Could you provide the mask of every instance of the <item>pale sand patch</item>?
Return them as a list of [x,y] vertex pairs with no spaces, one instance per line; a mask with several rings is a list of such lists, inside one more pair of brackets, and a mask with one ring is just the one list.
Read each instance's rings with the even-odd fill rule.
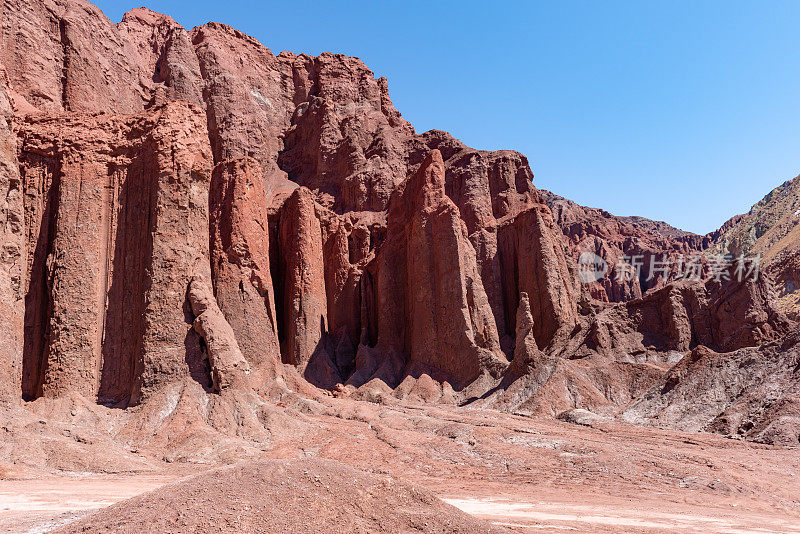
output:
[[129,476],[76,475],[51,478],[0,481],[0,532],[11,533],[37,534],[73,521],[89,512],[103,508],[112,504],[158,487],[177,478],[170,475],[135,475]]
[[683,532],[716,532],[730,534],[781,532],[800,533],[800,522],[785,520],[776,515],[739,514],[729,518],[726,514],[718,516],[719,510],[709,510],[709,515],[692,514],[681,512],[660,512],[652,509],[652,505],[633,504],[629,507],[587,505],[564,503],[530,502],[516,502],[505,499],[458,497],[451,497],[442,499],[461,510],[499,525],[525,529],[584,530],[588,528],[613,531],[647,530],[675,530]]

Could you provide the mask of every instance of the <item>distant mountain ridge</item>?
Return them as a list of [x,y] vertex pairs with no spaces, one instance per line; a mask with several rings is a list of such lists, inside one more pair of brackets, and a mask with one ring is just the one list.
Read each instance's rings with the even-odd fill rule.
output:
[[[617,216],[601,209],[585,207],[549,191],[539,190],[577,254],[584,250],[592,250],[606,259],[615,260],[628,252],[644,254],[648,263],[650,256],[679,253],[702,254],[706,256],[727,255],[734,257],[749,255],[761,257],[761,270],[773,278],[780,296],[779,303],[784,311],[795,314],[800,310],[800,294],[796,293],[800,286],[800,175],[785,182],[771,191],[746,213],[733,216],[718,229],[703,236],[675,228],[667,223],[636,216]],[[609,298],[609,300],[626,300],[637,297],[660,284],[655,282],[641,287],[641,291],[632,290],[622,293],[622,298]],[[606,254],[609,248],[615,250],[616,254]]]
[[774,279],[779,295],[779,305],[784,311],[796,317],[800,311],[800,227],[800,176],[785,182],[771,191],[762,199],[754,205],[748,213],[733,217],[722,226],[715,237],[713,251],[722,254],[729,253],[737,256],[741,254],[759,255],[762,259],[761,266],[762,270]]
[[771,191],[751,208],[748,213],[735,216],[728,221],[719,229],[715,239],[714,250],[721,253],[742,254],[761,254],[767,263],[771,263],[784,251],[794,247],[800,240],[795,231],[800,221],[800,175],[785,182]]

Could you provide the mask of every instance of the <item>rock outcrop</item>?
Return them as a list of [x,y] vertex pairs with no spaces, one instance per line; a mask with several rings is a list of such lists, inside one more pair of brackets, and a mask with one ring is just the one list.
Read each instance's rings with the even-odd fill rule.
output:
[[188,298],[194,317],[193,326],[195,330],[203,339],[211,371],[213,389],[217,392],[233,387],[243,388],[247,386],[250,368],[239,347],[233,330],[224,317],[209,286],[202,275],[194,275],[189,285]]
[[234,329],[239,345],[253,368],[272,367],[280,360],[275,290],[273,286],[269,252],[270,244],[267,197],[260,168],[255,160],[245,158],[223,162],[216,166],[213,173],[210,194],[210,262],[215,296],[221,310]]
[[732,352],[720,353],[703,346],[697,347],[659,380],[650,390],[623,412],[622,419],[637,424],[652,424],[692,431],[706,431],[778,445],[797,446],[800,441],[800,389],[797,377],[800,366],[799,336],[795,332],[785,338],[759,347],[744,348]]
[[527,293],[531,299],[531,310],[534,320],[534,334],[538,343],[544,347],[551,344],[559,331],[571,329],[577,322],[575,280],[568,267],[563,247],[551,215],[545,203],[538,203],[532,207],[503,221],[498,230],[501,277],[508,332],[513,332],[517,328],[510,320],[515,317],[520,293]]
[[3,0],[0,16],[0,201],[3,243],[0,271],[0,400],[77,397],[122,409],[140,403],[144,429],[165,409],[201,421],[195,409],[211,397],[216,426],[227,428],[224,414],[241,419],[256,440],[264,440],[253,406],[272,400],[321,394],[309,384],[340,394],[372,399],[403,398],[482,405],[527,414],[556,414],[578,408],[610,411],[644,393],[677,360],[701,345],[724,352],[767,343],[788,332],[792,324],[776,307],[769,278],[739,283],[688,283],[669,272],[649,280],[602,277],[590,285],[578,282],[577,259],[586,250],[612,265],[624,255],[643,255],[645,269],[662,256],[698,253],[713,245],[714,236],[699,237],[639,218],[618,218],[536,190],[528,160],[516,151],[475,151],[441,130],[417,134],[390,102],[386,78],[377,78],[359,59],[326,52],[318,57],[283,52],[276,55],[253,38],[222,24],[210,23],[187,31],[167,16],[137,8],[115,24],[84,0]]
[[0,285],[0,402],[12,402],[20,398],[23,345],[23,330],[25,310],[24,301],[26,273],[25,264],[26,249],[25,228],[25,211],[23,199],[23,188],[17,156],[17,147],[12,125],[12,111],[7,91],[5,74],[0,68],[0,215]]
[[786,313],[797,320],[800,315],[800,242],[800,176],[779,185],[752,207],[748,213],[735,216],[725,223],[714,235],[715,239],[713,250],[716,254],[749,255],[761,257],[760,269],[771,276],[775,282],[779,298],[779,307]]
[[520,376],[526,374],[527,367],[534,363],[540,358],[541,354],[537,345],[533,331],[535,324],[532,314],[528,294],[523,291],[520,295],[520,300],[516,316],[516,337],[515,348],[512,363],[514,373]]
[[308,189],[299,187],[287,200],[281,215],[280,226],[281,273],[283,281],[284,339],[283,353],[285,362],[304,369],[320,346],[327,331],[327,307],[322,230],[317,211],[317,205]]
[[[475,251],[455,205],[445,194],[445,171],[441,153],[433,149],[418,169],[391,197],[386,241],[377,257],[376,291],[378,336],[376,349],[380,352],[403,354],[410,373],[434,370],[434,374],[450,378],[457,387],[463,387],[476,379],[483,370],[498,375],[506,360],[500,349],[499,339],[487,297],[479,274]],[[390,384],[400,377],[389,377]]]
[[199,337],[191,331],[186,308],[186,291],[195,269],[208,271],[208,194],[212,162],[201,110],[183,103],[174,103],[136,115],[59,114],[32,119],[21,125],[18,135],[20,168],[25,190],[28,262],[22,390],[26,398],[59,396],[72,391],[112,404],[134,402],[169,378],[187,373],[205,381]]
[[567,358],[597,352],[622,361],[656,361],[678,357],[697,346],[702,345],[722,351],[728,351],[769,342],[787,333],[791,328],[791,321],[778,309],[776,296],[768,279],[763,278],[756,280],[714,282],[676,281],[639,299],[624,303],[598,304],[588,309],[581,329],[558,351]]

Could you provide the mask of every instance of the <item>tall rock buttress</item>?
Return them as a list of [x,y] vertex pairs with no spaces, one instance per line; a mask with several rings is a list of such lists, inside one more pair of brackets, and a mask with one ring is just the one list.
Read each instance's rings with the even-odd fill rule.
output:
[[201,111],[184,103],[174,103],[134,116],[80,114],[60,115],[27,121],[20,130],[20,164],[26,192],[26,223],[29,245],[22,389],[25,398],[54,397],[73,392],[113,405],[133,403],[166,381],[190,375],[210,384],[199,335],[191,329],[192,316],[185,297],[190,279],[197,269],[210,278],[208,259],[208,192],[211,175],[211,156]]
[[274,289],[269,256],[270,244],[266,195],[260,166],[254,159],[244,158],[223,162],[215,167],[210,194],[211,264],[216,299],[222,311],[234,330],[239,344],[252,367],[257,368],[271,365],[280,361],[280,351]]
[[426,371],[442,375],[459,387],[463,387],[487,370],[496,375],[508,363],[500,349],[496,327],[478,270],[475,252],[456,207],[444,193],[445,173],[442,157],[438,150],[432,150],[420,166],[393,195],[390,201],[387,240],[378,255],[377,290],[378,330],[377,351],[399,352],[405,356],[407,372]]
[[319,348],[327,329],[327,302],[324,271],[322,231],[317,213],[317,206],[310,191],[304,188],[297,188],[284,205],[280,223],[281,274],[283,282],[284,336],[282,353],[285,362],[304,369]]
[[[156,190],[152,200],[152,260],[145,279],[147,287],[142,346],[142,356],[141,385],[133,390],[132,401],[137,402],[140,395],[145,397],[164,383],[179,377],[188,375],[207,386],[207,360],[197,334],[192,330],[187,331],[189,307],[186,294],[192,276],[198,272],[210,280],[209,257],[208,196],[213,161],[203,115],[198,108],[179,102],[165,106],[153,132],[156,170],[155,177]],[[184,346],[176,346],[176,339],[180,339]]]
[[[574,286],[574,279],[568,267],[558,228],[556,227],[549,209],[542,201],[532,207],[502,221],[498,231],[499,251],[506,321],[515,319],[520,293],[525,292],[530,298],[530,307],[534,322],[534,335],[539,346],[546,347],[551,344],[559,331],[574,326],[577,322],[576,302],[577,296]],[[508,323],[508,331],[516,331],[516,325]]]
[[24,312],[25,270],[26,241],[25,236],[25,220],[22,182],[20,177],[17,156],[16,138],[12,126],[12,111],[7,92],[5,73],[0,64],[0,334],[0,402],[19,400],[22,368]]

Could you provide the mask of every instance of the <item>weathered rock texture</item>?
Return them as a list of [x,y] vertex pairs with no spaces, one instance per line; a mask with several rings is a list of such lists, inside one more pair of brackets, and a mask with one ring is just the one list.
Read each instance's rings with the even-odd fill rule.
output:
[[8,96],[5,74],[0,68],[0,244],[0,328],[0,402],[10,402],[20,397],[23,339],[26,240],[25,235],[25,212],[23,200],[23,185],[20,177],[16,141],[12,125],[12,111]]
[[603,304],[599,303],[587,310],[583,327],[559,350],[566,358],[598,352],[623,361],[652,361],[679,356],[699,345],[727,351],[768,342],[782,336],[791,329],[791,323],[778,309],[775,294],[768,279],[763,278],[756,281],[695,282],[679,281],[671,283],[661,289],[648,293],[644,298],[624,303]]
[[[687,261],[694,256],[698,256],[714,242],[712,236],[701,236],[673,228],[667,224],[638,217],[618,217],[600,209],[585,207],[547,191],[541,191],[566,239],[569,250],[576,263],[582,253],[592,253],[606,262],[608,271],[594,283],[587,283],[580,285],[585,297],[611,302],[622,302],[640,298],[650,289],[659,288],[676,278],[679,258]],[[639,276],[627,276],[615,267],[624,262],[641,264]]]
[[250,370],[249,365],[242,354],[232,328],[225,319],[208,284],[202,275],[194,275],[190,283],[188,297],[192,312],[195,316],[193,327],[205,342],[214,391],[219,392],[231,387],[246,387]]
[[410,371],[437,371],[461,387],[476,379],[484,369],[498,375],[505,362],[491,310],[479,273],[475,250],[469,240],[465,224],[459,217],[458,209],[445,194],[445,171],[441,153],[433,149],[418,169],[394,194],[391,199],[387,231],[388,237],[377,258],[377,352],[398,352],[406,355]]
[[644,393],[674,361],[701,345],[723,352],[764,343],[784,334],[792,325],[776,308],[769,279],[741,284],[689,284],[664,277],[579,284],[575,266],[578,253],[588,249],[612,264],[624,254],[644,254],[646,258],[705,250],[714,241],[638,218],[617,218],[536,190],[526,157],[513,151],[475,151],[440,130],[417,134],[390,102],[386,78],[377,79],[357,58],[325,53],[317,57],[272,52],[250,36],[215,22],[187,31],[168,17],[138,8],[113,25],[96,7],[81,0],[3,0],[0,16],[0,199],[3,245],[0,261],[0,399],[76,396],[120,408],[143,402],[147,422],[164,407],[197,421],[202,394],[224,400],[201,412],[226,428],[225,413],[263,442],[252,399],[315,391],[308,383],[343,394],[479,404],[524,413],[555,414],[575,408],[610,410]]
[[712,431],[735,437],[775,444],[797,446],[800,441],[800,383],[797,378],[800,367],[799,336],[795,333],[785,339],[759,347],[744,348],[733,352],[719,353],[702,346],[695,349],[675,366],[644,395],[624,411],[623,419],[638,424],[649,423],[692,431]]
[[208,272],[208,192],[212,163],[201,110],[183,103],[174,103],[135,115],[122,116],[75,113],[30,118],[18,131],[20,169],[25,188],[28,265],[22,393],[27,398],[75,392],[109,403],[126,403],[187,371],[202,381],[205,373],[199,337],[190,330],[190,310],[185,306],[188,281],[196,268]]
[[227,320],[235,326],[239,345],[253,367],[273,366],[279,359],[278,328],[269,252],[270,244],[266,194],[260,168],[254,160],[245,158],[221,163],[214,170],[210,192],[211,264],[216,299]]

